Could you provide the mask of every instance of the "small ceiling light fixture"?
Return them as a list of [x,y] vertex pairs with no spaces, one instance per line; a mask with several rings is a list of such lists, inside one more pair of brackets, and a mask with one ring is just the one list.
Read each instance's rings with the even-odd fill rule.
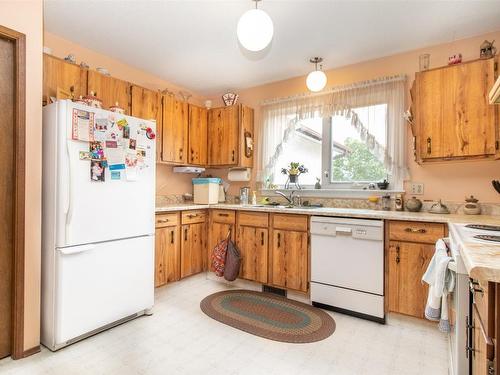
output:
[[262,50],[268,46],[272,39],[274,30],[272,19],[270,17],[266,12],[257,8],[259,0],[251,0],[255,2],[255,9],[248,10],[239,19],[237,27],[237,36],[239,41],[244,48],[250,51],[256,52]]
[[311,63],[315,64],[315,70],[309,73],[306,80],[306,84],[309,90],[313,92],[319,92],[325,87],[327,82],[327,78],[325,74],[322,70],[322,64],[318,70],[318,64],[324,60],[320,57],[315,57],[310,59]]

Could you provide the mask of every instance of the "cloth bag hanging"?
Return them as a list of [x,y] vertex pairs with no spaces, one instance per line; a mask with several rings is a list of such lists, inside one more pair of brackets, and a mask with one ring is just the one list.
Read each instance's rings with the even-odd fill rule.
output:
[[226,257],[224,274],[224,278],[228,281],[234,281],[238,277],[242,258],[240,252],[231,240],[228,240],[228,244],[226,253]]
[[228,246],[230,239],[231,231],[229,231],[226,238],[220,241],[215,247],[212,252],[211,260],[212,262],[212,268],[216,276],[220,277],[224,276],[225,270],[226,258]]

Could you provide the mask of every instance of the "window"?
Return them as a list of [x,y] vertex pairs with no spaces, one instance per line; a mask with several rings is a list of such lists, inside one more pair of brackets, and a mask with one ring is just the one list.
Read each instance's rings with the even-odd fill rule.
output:
[[369,106],[357,108],[353,110],[357,115],[359,121],[357,126],[353,124],[352,119],[341,116],[335,116],[325,122],[328,135],[328,147],[324,151],[331,150],[323,155],[326,174],[324,183],[328,185],[333,184],[342,184],[358,182],[370,182],[382,180],[387,177],[387,171],[382,161],[371,151],[377,147],[369,147],[367,142],[362,135],[365,131],[373,137],[372,142],[382,148],[386,148],[387,114],[387,104]]
[[374,154],[373,147],[369,147],[366,138],[365,131],[373,137],[373,141],[384,149],[386,145],[387,119],[387,104],[381,104],[353,109],[359,121],[356,125],[352,119],[341,115],[325,119],[317,118],[299,121],[295,127],[294,134],[287,142],[283,143],[283,148],[274,167],[274,176],[273,183],[279,186],[284,186],[288,176],[281,173],[281,169],[288,166],[292,162],[299,162],[307,168],[309,172],[300,176],[299,182],[302,187],[312,188],[319,178],[324,188],[349,188],[352,183],[368,183],[382,180],[387,177],[387,171],[382,161]]

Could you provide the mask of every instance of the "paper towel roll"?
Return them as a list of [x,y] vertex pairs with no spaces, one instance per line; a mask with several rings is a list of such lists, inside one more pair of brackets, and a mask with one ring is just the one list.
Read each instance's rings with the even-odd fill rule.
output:
[[249,168],[245,168],[243,169],[230,169],[228,173],[228,180],[231,181],[250,181],[251,175],[251,169]]

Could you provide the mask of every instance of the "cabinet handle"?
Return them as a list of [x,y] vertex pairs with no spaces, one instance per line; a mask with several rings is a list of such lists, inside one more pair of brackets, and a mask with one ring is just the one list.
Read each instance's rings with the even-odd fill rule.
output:
[[423,228],[413,228],[407,227],[406,229],[405,227],[405,232],[412,233],[418,233],[423,234],[427,232],[427,230]]
[[396,254],[397,252],[396,259],[396,263],[399,264],[400,262],[400,248],[398,244],[396,247]]
[[157,223],[166,223],[170,220],[168,219],[161,219],[157,220]]
[[261,232],[261,244],[263,247],[264,243],[264,232]]
[[235,159],[235,150],[232,150],[232,160],[234,163]]
[[193,218],[198,217],[198,214],[188,214],[187,217],[189,218]]
[[170,238],[171,236],[170,243],[173,244],[174,242],[174,231],[173,229],[170,233]]
[[179,158],[182,159],[183,157],[183,150],[181,147],[179,150]]
[[226,213],[219,213],[218,216],[223,217],[227,217],[230,215]]
[[186,227],[184,230],[184,240],[187,241],[188,234],[188,230]]
[[277,236],[278,244],[277,242],[278,249],[281,245],[281,235],[282,234],[278,233]]
[[432,146],[431,139],[429,136],[427,139],[427,153],[430,154],[431,154],[432,150]]

